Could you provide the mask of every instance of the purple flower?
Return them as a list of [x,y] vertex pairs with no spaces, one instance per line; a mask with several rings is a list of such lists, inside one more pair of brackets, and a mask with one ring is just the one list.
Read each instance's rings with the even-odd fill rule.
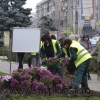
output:
[[52,66],[54,66],[60,61],[58,59],[52,57],[47,60],[48,64],[48,65]]
[[11,88],[17,88],[19,84],[19,83],[20,82],[15,79],[11,79],[11,85],[10,83]]
[[[45,92],[48,92],[48,89],[52,88],[53,89],[60,89],[58,90],[66,89],[70,88],[73,84],[73,82],[65,83],[63,79],[58,75],[54,75],[48,70],[42,69],[38,67],[34,67],[36,68],[27,68],[23,70],[19,70],[19,69],[14,71],[11,75],[12,76],[1,76],[0,79],[0,84],[4,84],[5,81],[10,82],[9,85],[12,88],[20,89],[22,88],[31,90],[29,89],[33,88],[32,89],[37,91],[41,90]],[[49,62],[52,64],[52,63],[57,61],[57,59],[52,58],[48,59],[53,61]]]

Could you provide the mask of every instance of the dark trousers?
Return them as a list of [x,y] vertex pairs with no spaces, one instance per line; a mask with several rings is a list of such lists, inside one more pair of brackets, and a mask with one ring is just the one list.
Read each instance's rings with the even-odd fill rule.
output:
[[[90,74],[90,70],[88,68],[87,76],[88,74],[88,79],[92,78],[91,77]],[[90,68],[92,64],[92,58],[89,65]]]
[[17,54],[18,58],[19,64],[18,68],[23,69],[23,60],[25,53],[18,52]]
[[28,66],[31,67],[31,57],[28,57]]
[[75,73],[76,76],[75,81],[73,87],[73,89],[77,89],[80,84],[81,84],[82,88],[86,89],[87,88],[88,88],[87,75],[88,69],[90,62],[91,59],[89,59],[87,60],[78,66],[78,68],[76,68]]
[[53,68],[53,72],[51,73],[55,74],[53,75],[58,74],[63,78],[63,74],[62,69],[60,65],[60,62],[58,62]]
[[88,74],[88,79],[91,78],[89,70],[88,69],[87,76]]

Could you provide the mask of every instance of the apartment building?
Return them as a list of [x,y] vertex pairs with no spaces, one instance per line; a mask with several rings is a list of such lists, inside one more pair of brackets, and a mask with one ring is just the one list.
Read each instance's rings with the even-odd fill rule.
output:
[[36,13],[32,13],[30,14],[31,18],[32,19],[30,19],[32,23],[30,26],[30,27],[37,28],[37,17]]
[[[72,22],[73,20],[73,12],[72,8],[73,4],[73,0],[43,0],[37,4],[36,8],[37,10],[36,9],[37,17],[38,22],[39,20],[42,16],[48,16],[52,18],[56,27],[60,30],[64,28],[65,27],[70,27],[69,22]],[[36,23],[39,24],[39,23],[40,22]]]
[[100,0],[95,0],[97,1],[96,4],[97,14],[96,19],[97,17],[96,27],[98,32],[96,32],[100,34]]
[[78,10],[79,14],[79,22],[78,27],[82,30],[83,34],[88,34],[90,38],[92,38],[94,34],[94,30],[96,30],[97,14],[96,16],[97,11],[96,8],[97,10],[96,4],[97,0],[79,0],[79,6]]

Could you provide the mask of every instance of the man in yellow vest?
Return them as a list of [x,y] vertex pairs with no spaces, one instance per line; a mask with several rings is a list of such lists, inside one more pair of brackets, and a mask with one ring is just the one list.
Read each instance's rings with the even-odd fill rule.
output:
[[[61,48],[60,50],[59,43],[58,44],[57,40],[51,39],[52,38],[48,35],[46,34],[42,36],[42,40],[44,43],[41,49],[41,58],[43,59],[47,58],[48,60],[50,57],[54,57],[58,54],[61,53]],[[57,74],[57,73],[62,77],[63,77],[62,70],[60,64],[60,63],[59,61],[56,65],[55,67],[54,65],[53,74]]]
[[76,78],[72,89],[74,92],[74,90],[79,88],[77,87],[81,84],[83,89],[84,89],[86,93],[90,93],[90,90],[88,86],[87,79],[87,73],[89,64],[91,59],[91,55],[89,53],[84,47],[79,44],[72,42],[73,41],[69,39],[65,39],[63,45],[64,46],[63,53],[69,57],[70,58],[70,62],[73,61],[76,67],[75,72]]

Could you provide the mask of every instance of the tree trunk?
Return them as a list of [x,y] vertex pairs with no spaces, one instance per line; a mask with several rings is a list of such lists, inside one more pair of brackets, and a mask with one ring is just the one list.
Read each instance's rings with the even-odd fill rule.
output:
[[97,79],[98,80],[100,81],[100,70],[98,70]]

